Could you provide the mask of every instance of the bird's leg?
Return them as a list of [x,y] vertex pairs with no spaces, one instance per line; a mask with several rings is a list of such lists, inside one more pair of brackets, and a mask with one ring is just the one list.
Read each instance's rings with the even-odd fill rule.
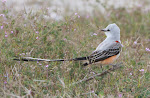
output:
[[123,63],[119,63],[117,64],[109,64],[114,68],[119,65]]
[[115,67],[115,66],[118,64],[109,64],[110,67],[111,65],[114,69]]
[[100,66],[100,67],[102,70],[103,72],[103,67],[101,63]]

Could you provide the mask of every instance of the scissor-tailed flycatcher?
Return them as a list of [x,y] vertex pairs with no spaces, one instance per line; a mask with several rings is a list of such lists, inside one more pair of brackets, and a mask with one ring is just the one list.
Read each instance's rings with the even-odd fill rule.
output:
[[14,60],[31,61],[50,61],[48,62],[55,61],[73,61],[86,60],[87,62],[83,64],[84,66],[95,63],[106,64],[110,64],[114,62],[119,56],[121,51],[121,47],[122,47],[120,39],[120,30],[118,26],[114,23],[113,24],[109,24],[105,29],[102,29],[103,33],[104,31],[106,35],[107,36],[105,40],[101,43],[98,46],[94,52],[90,55],[86,57],[82,57],[71,59],[54,59],[56,60],[42,59],[38,58],[26,57],[14,59]]

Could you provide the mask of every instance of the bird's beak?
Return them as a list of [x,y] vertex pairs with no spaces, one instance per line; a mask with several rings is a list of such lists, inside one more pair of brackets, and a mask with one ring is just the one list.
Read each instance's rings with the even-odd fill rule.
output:
[[107,30],[106,29],[102,29],[101,31],[106,32]]

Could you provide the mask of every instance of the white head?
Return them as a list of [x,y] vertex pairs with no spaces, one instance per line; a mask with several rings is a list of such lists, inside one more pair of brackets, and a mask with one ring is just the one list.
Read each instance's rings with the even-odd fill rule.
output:
[[106,36],[107,36],[107,38],[114,40],[120,40],[120,28],[114,23],[112,24],[110,24],[104,29],[101,30],[104,31]]

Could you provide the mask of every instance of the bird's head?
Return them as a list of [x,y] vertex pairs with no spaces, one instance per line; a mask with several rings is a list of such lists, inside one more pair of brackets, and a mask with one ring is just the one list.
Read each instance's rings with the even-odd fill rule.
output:
[[120,29],[114,22],[113,24],[109,24],[106,28],[101,30],[102,31],[106,33],[104,34],[108,37],[113,37],[114,38],[115,37],[120,39]]

